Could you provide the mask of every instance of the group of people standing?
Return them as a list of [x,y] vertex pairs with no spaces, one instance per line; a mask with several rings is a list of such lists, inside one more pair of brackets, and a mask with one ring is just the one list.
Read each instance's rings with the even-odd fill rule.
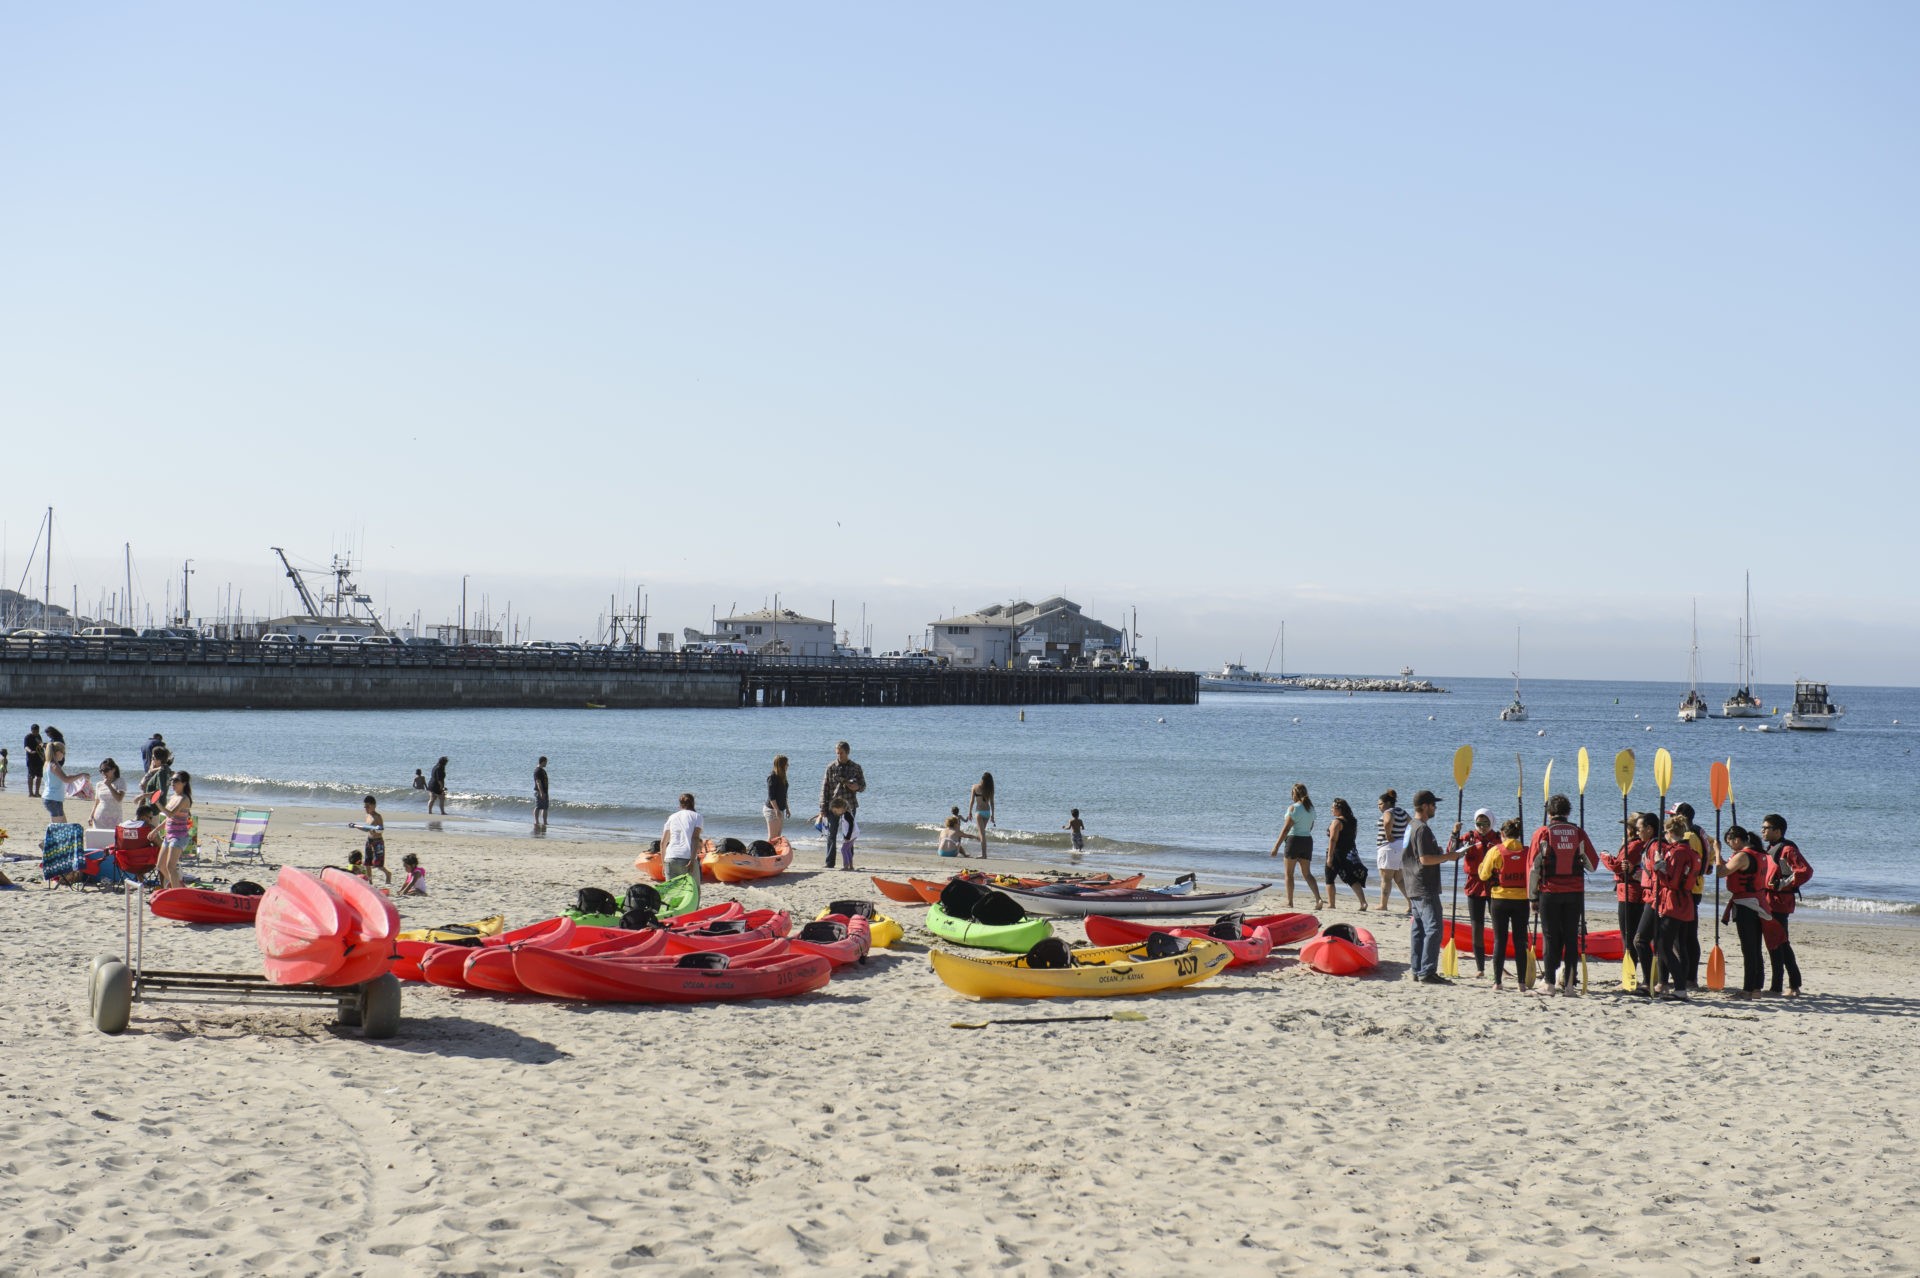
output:
[[[1385,911],[1396,887],[1408,904],[1413,980],[1428,984],[1451,984],[1437,969],[1444,938],[1442,865],[1462,862],[1476,974],[1486,976],[1490,949],[1495,988],[1504,988],[1508,950],[1531,963],[1531,931],[1540,933],[1542,990],[1572,994],[1586,929],[1586,876],[1604,865],[1614,876],[1621,938],[1637,969],[1636,988],[1647,997],[1682,997],[1700,984],[1700,902],[1709,877],[1724,879],[1727,899],[1721,921],[1733,923],[1743,953],[1742,996],[1752,997],[1764,987],[1770,960],[1772,994],[1798,995],[1802,979],[1791,942],[1790,921],[1800,888],[1813,876],[1809,861],[1787,835],[1786,817],[1769,813],[1757,835],[1736,824],[1727,831],[1724,846],[1694,824],[1694,808],[1683,801],[1662,816],[1648,812],[1631,817],[1620,850],[1602,857],[1583,828],[1572,821],[1573,802],[1562,793],[1547,799],[1547,820],[1528,839],[1519,817],[1498,824],[1489,808],[1476,809],[1470,828],[1456,821],[1444,845],[1430,828],[1439,802],[1431,790],[1417,793],[1409,813],[1390,789],[1377,800],[1376,863],[1381,875],[1379,910]],[[1315,811],[1306,786],[1297,783],[1270,856],[1285,854],[1287,906],[1293,908],[1296,875],[1304,880],[1317,909],[1335,909],[1338,883],[1347,882],[1365,912],[1367,871],[1357,852],[1358,824],[1346,800],[1335,798],[1324,847],[1325,901],[1313,872]]]
[[[52,823],[71,823],[65,807],[69,798],[92,802],[85,825],[95,831],[111,831],[123,823],[128,786],[119,763],[108,756],[93,771],[68,771],[68,746],[63,732],[49,723],[44,730],[36,722],[23,738],[29,796],[40,797]],[[140,748],[143,771],[136,797],[134,818],[157,830],[160,848],[156,871],[164,888],[184,886],[179,864],[193,841],[192,778],[188,772],[174,770],[172,750],[157,731]]]

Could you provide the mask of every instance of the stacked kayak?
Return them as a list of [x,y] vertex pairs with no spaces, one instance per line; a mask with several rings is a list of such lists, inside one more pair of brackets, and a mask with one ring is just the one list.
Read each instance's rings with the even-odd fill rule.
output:
[[394,959],[399,919],[390,901],[356,876],[328,868],[319,879],[292,867],[283,867],[274,883],[261,898],[255,916],[256,936],[268,980],[278,984],[314,984],[342,986],[365,983],[386,972]]
[[[1314,933],[1319,925],[1311,914],[1284,914],[1254,918],[1238,914],[1224,915],[1210,925],[1164,926],[1100,915],[1089,916],[1085,922],[1087,938],[1095,946],[1112,946],[1142,942],[1155,932],[1162,932],[1176,937],[1217,941],[1227,946],[1233,957],[1231,966],[1255,965],[1265,960],[1277,945],[1290,944]],[[1275,935],[1275,928],[1280,929],[1280,938]]]
[[1192,876],[1186,876],[1167,888],[1152,889],[1103,887],[1074,884],[1055,884],[1036,888],[1006,887],[999,889],[1030,913],[1075,916],[1101,914],[1111,917],[1140,916],[1151,917],[1226,913],[1240,910],[1271,885],[1264,883],[1242,890],[1206,893],[1195,891]]
[[903,883],[872,876],[871,880],[877,889],[886,899],[899,903],[913,905],[923,905],[929,903],[911,882]]
[[209,924],[253,923],[264,895],[208,890],[182,887],[163,889],[153,894],[149,901],[149,909],[157,917],[190,923]]
[[871,947],[871,929],[866,917],[855,915],[831,915],[806,924],[790,941],[793,952],[817,955],[827,959],[835,968],[856,962],[864,962]]
[[1230,965],[1231,952],[1217,941],[1179,939],[1163,935],[1143,943],[1072,951],[1056,938],[1039,945],[1027,954],[988,958],[934,950],[930,960],[942,981],[957,992],[979,998],[1098,997],[1156,992],[1191,985],[1216,975]]
[[832,962],[818,955],[795,952],[785,940],[772,940],[745,954],[695,953],[673,956],[588,955],[545,949],[520,949],[514,955],[516,977],[532,992],[563,999],[616,1002],[681,1003],[796,996],[824,987],[831,978]]
[[970,947],[1000,950],[1023,955],[1040,941],[1052,936],[1052,925],[1044,918],[1031,917],[1007,894],[964,879],[955,879],[946,884],[941,898],[930,906],[925,922],[928,929],[944,939]]
[[406,930],[397,934],[396,939],[400,943],[413,942],[437,943],[444,942],[456,942],[469,938],[479,938],[495,935],[504,929],[505,915],[494,915],[468,923],[447,924],[432,928]]
[[871,900],[845,899],[831,902],[826,909],[816,917],[816,921],[830,920],[843,915],[857,915],[868,921],[871,947],[884,949],[889,948],[904,937],[904,929],[898,922],[879,913]]
[[738,883],[770,878],[786,871],[791,865],[793,852],[790,842],[783,836],[772,841],[756,840],[743,851],[728,851],[710,844],[702,859],[702,872],[723,883]]
[[[1584,954],[1591,959],[1617,961],[1623,957],[1625,948],[1618,928],[1597,932],[1589,931],[1585,939]],[[1471,953],[1473,946],[1473,930],[1470,924],[1443,922],[1443,940],[1451,937],[1460,953]],[[1544,956],[1544,944],[1542,934],[1536,931],[1529,934],[1529,944],[1534,957],[1539,958]],[[1495,947],[1495,939],[1491,928],[1481,928],[1482,951],[1491,956]],[[1515,939],[1511,934],[1507,937],[1506,957],[1515,958]]]
[[1377,941],[1370,931],[1347,924],[1330,924],[1300,947],[1300,958],[1302,962],[1324,973],[1335,975],[1355,975],[1374,969],[1379,962]]
[[[562,912],[577,923],[590,926],[617,927],[628,912],[637,905],[644,905],[643,913],[651,913],[655,919],[664,920],[686,916],[698,908],[699,898],[697,881],[690,874],[677,876],[654,889],[651,884],[629,886],[625,902],[618,903],[612,911],[598,911],[570,908]],[[635,891],[643,886],[655,894],[643,900],[644,894]]]

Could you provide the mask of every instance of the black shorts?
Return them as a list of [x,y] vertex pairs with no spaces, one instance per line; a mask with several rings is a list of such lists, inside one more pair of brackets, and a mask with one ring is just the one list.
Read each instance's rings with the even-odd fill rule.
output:
[[1285,857],[1290,860],[1311,860],[1313,856],[1313,842],[1311,836],[1290,836],[1285,847]]
[[367,870],[384,869],[386,852],[383,839],[368,839],[365,846],[363,864]]

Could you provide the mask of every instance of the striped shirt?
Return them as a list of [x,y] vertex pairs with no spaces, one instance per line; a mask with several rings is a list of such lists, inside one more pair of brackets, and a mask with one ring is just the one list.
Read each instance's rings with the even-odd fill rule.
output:
[[1404,846],[1405,835],[1411,822],[1410,814],[1403,808],[1396,806],[1380,815],[1378,841],[1380,845]]

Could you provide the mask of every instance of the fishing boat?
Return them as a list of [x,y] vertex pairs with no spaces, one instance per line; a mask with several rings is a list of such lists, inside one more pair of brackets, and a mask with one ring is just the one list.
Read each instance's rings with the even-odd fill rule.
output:
[[1401,678],[1405,679],[1409,679],[1413,677],[1415,673],[1414,668],[1409,665],[1402,667],[1399,673]]
[[1795,730],[1831,730],[1845,713],[1845,707],[1836,705],[1831,702],[1826,684],[1796,679],[1793,709],[1781,718],[1782,727]]
[[1679,707],[1677,717],[1680,722],[1687,723],[1704,719],[1709,716],[1709,705],[1698,690],[1697,600],[1694,606],[1693,630],[1689,661],[1689,690]]
[[1509,706],[1500,712],[1499,718],[1506,722],[1525,722],[1529,715],[1521,697],[1521,679],[1516,668],[1520,663],[1520,632],[1516,627],[1516,667],[1514,672],[1515,684],[1513,700]]
[[1226,663],[1218,673],[1201,674],[1198,681],[1201,691],[1239,693],[1281,693],[1287,690],[1283,683],[1269,676],[1255,673],[1238,663]]
[[1753,718],[1766,717],[1764,706],[1753,690],[1755,675],[1753,656],[1753,633],[1751,619],[1751,603],[1750,574],[1747,574],[1746,615],[1740,634],[1740,687],[1723,702],[1723,716],[1729,718]]

